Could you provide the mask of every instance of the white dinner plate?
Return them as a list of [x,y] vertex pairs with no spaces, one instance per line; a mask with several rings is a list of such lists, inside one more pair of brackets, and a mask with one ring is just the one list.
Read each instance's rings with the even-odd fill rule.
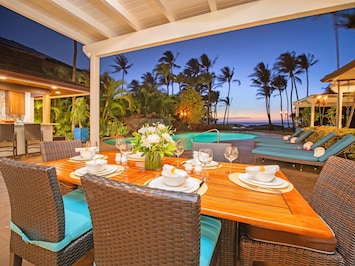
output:
[[[214,161],[210,162],[210,163],[205,166],[207,167],[216,167],[220,164],[218,162]],[[185,163],[192,163],[190,164],[195,165],[195,160],[193,159],[191,159],[184,162]]]
[[[103,170],[98,172],[92,172],[92,174],[99,175],[108,175],[116,171],[117,171],[118,167],[117,165],[107,165],[106,169]],[[74,171],[75,175],[80,176],[82,176],[89,172],[87,168],[85,166]]]
[[199,187],[199,185],[200,181],[198,179],[189,177],[183,185],[175,187],[169,186],[168,186],[163,182],[163,178],[164,177],[160,176],[150,181],[149,186],[149,187],[154,188],[164,189],[167,190],[184,192],[189,193],[196,191]]
[[105,156],[101,154],[97,154],[93,157],[83,157],[79,155],[69,158],[70,160],[81,161],[89,161],[94,159],[92,158],[103,159]]
[[141,154],[132,153],[134,154],[129,154],[128,157],[129,160],[141,161],[145,160],[145,158],[144,154],[140,155]]
[[280,178],[275,176],[275,178],[270,182],[262,182],[252,179],[248,173],[240,173],[238,176],[239,179],[244,182],[249,184],[258,186],[262,187],[277,188],[283,188],[288,186],[289,184],[288,182],[283,179]]

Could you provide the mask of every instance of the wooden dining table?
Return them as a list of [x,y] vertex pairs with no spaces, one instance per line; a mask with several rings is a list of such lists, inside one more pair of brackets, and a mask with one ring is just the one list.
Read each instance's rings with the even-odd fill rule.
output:
[[[298,191],[295,187],[290,191],[286,193],[267,193],[242,187],[230,181],[228,175],[230,170],[234,173],[243,173],[248,165],[236,163],[220,163],[219,167],[206,170],[207,180],[205,183],[207,186],[207,190],[201,197],[201,213],[207,215],[233,221],[265,227],[271,229],[327,239],[332,238],[332,233],[327,226]],[[161,170],[145,170],[143,160],[128,160],[127,167],[124,171],[110,178],[124,182],[142,186],[152,179],[161,175]],[[76,161],[68,159],[59,160],[41,163],[41,164],[55,167],[57,174],[58,180],[80,185],[80,178],[73,178],[72,172],[80,168],[85,167],[85,161]],[[182,163],[189,158],[164,157],[163,164],[179,165],[183,170]],[[115,159],[116,151],[99,153],[106,156],[109,165],[116,164]],[[276,176],[286,180],[288,179],[281,171],[277,171]],[[202,179],[203,173],[197,174],[192,172],[189,176]]]

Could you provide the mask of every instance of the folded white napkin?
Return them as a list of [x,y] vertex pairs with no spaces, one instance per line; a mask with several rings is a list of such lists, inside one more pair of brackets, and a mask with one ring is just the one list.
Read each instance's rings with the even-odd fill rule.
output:
[[266,165],[264,166],[250,166],[246,167],[246,172],[277,172],[279,169],[279,165]]
[[188,176],[188,173],[185,171],[181,169],[178,169],[171,165],[165,164],[164,164],[161,172],[162,176],[167,176],[180,177],[184,177]]

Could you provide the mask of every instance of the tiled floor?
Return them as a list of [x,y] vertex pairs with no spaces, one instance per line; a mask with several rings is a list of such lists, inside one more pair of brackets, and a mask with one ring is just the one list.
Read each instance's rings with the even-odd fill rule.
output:
[[[316,170],[311,167],[304,167],[302,172],[290,165],[292,164],[267,161],[264,164],[276,163],[280,165],[281,169],[304,197],[308,200],[313,189],[316,180],[319,173],[318,169]],[[2,177],[0,175],[0,265],[8,265],[9,255],[9,245],[10,232],[9,228],[10,214],[10,206],[6,188]],[[236,162],[249,163],[254,163],[254,161],[250,151],[252,150],[254,144],[253,141],[247,140],[240,141],[233,141],[233,144],[238,147],[240,154]],[[93,254],[91,252],[75,265],[92,265]],[[41,157],[32,155],[27,157],[17,158],[20,160],[35,163],[41,162]],[[113,146],[103,144],[100,146],[102,150],[114,149]],[[191,155],[190,153],[186,152],[182,156],[187,157]],[[23,263],[24,266],[33,265],[25,261]]]

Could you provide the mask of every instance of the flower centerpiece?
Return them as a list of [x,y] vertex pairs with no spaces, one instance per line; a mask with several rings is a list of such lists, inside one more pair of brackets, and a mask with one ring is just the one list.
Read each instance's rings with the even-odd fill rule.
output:
[[162,168],[162,159],[164,155],[173,155],[174,150],[176,150],[175,142],[172,138],[174,131],[170,126],[166,126],[160,123],[153,123],[152,125],[146,124],[139,129],[138,132],[133,133],[134,138],[131,142],[134,147],[134,152],[139,151],[145,153],[145,168],[149,170],[154,170]]

